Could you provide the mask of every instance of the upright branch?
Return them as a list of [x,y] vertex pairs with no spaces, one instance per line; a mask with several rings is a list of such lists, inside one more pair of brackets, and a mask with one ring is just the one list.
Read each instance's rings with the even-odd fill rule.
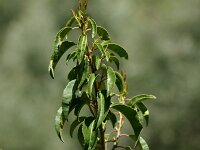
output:
[[[78,0],[78,7],[76,10],[72,9],[72,17],[67,22],[65,26],[57,33],[54,44],[53,51],[50,61],[49,68],[49,73],[54,80],[54,73],[57,64],[63,55],[66,56],[66,65],[70,61],[74,62],[74,66],[69,72],[67,79],[67,84],[63,92],[61,102],[61,106],[58,111],[55,120],[55,129],[60,139],[64,142],[62,135],[64,124],[68,119],[69,114],[73,111],[76,118],[71,124],[70,129],[71,138],[75,129],[78,128],[78,138],[81,145],[84,150],[106,150],[110,145],[107,143],[112,143],[113,150],[117,148],[132,149],[138,147],[144,150],[148,150],[148,145],[140,135],[145,120],[148,125],[149,113],[147,108],[142,101],[149,99],[155,99],[156,96],[144,94],[137,95],[129,99],[126,96],[128,91],[125,72],[124,74],[120,68],[120,58],[128,59],[128,54],[124,48],[112,41],[109,34],[106,29],[101,26],[98,26],[93,18],[87,15],[88,0]],[[133,147],[127,146],[119,145],[120,137],[125,136],[133,140]],[[125,120],[129,121],[133,131],[129,133],[123,133],[123,125]],[[79,37],[76,41],[71,41],[70,38],[69,32],[73,32],[76,30],[81,31]],[[84,106],[87,106],[90,112],[90,116],[85,116],[81,111]],[[108,123],[111,123],[113,127],[113,131],[108,131],[106,128]]]

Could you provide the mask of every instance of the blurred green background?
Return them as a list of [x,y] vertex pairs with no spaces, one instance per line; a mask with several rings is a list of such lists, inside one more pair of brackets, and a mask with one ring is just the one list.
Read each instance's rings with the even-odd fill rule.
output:
[[[147,102],[151,115],[149,127],[145,129],[143,133],[149,145],[151,150],[200,150],[200,130],[200,59],[200,0],[194,0],[99,0],[93,1],[89,0],[89,12],[96,20],[98,24],[106,27],[110,33],[113,40],[126,48],[129,53],[129,60],[122,62],[122,69],[128,73],[129,95],[142,94],[140,93],[155,94],[159,100]],[[61,102],[62,91],[66,84],[66,78],[69,66],[61,65],[65,58],[60,62],[56,71],[56,80],[51,80],[47,71],[49,60],[52,50],[53,43],[56,32],[64,25],[71,15],[70,8],[75,5],[76,1],[64,0],[0,0],[0,92],[0,150],[66,150],[70,149],[77,150],[81,149],[77,141],[70,138],[68,134],[68,130],[69,124],[66,125],[64,132],[65,144],[61,143],[56,134],[54,128],[54,117]],[[133,131],[127,126],[125,130],[128,132]],[[127,145],[131,141],[126,141]]]

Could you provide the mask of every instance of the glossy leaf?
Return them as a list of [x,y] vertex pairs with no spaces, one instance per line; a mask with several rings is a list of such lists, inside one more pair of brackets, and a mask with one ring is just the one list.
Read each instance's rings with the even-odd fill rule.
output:
[[109,96],[112,89],[113,89],[116,79],[115,73],[113,69],[112,68],[108,66],[107,71],[107,96]]
[[59,49],[55,48],[57,49],[54,49],[54,52],[52,56],[51,57],[50,63],[49,65],[49,69],[48,69],[52,78],[54,79],[54,70],[58,62],[64,53],[70,48],[76,44],[73,42],[68,41],[64,41],[61,45]]
[[63,143],[64,141],[62,137],[62,132],[65,120],[63,116],[62,109],[62,107],[60,107],[57,112],[57,114],[55,118],[55,129],[58,136]]
[[95,56],[95,64],[96,70],[100,70],[99,69],[101,65],[101,59],[97,56]]
[[83,84],[88,77],[89,75],[89,63],[87,59],[85,57],[84,61],[83,59],[79,67],[78,68],[77,72],[78,76],[78,81],[79,83],[78,88],[80,88],[84,85]]
[[89,18],[89,22],[91,23],[92,29],[92,38],[94,38],[96,36],[97,32],[97,26],[95,21],[93,20],[95,19]]
[[[148,144],[146,142],[142,137],[139,137],[139,139],[137,143],[137,146],[142,150],[149,150]],[[137,140],[137,139],[135,135],[129,135],[129,136],[135,143]]]
[[73,134],[73,133],[76,127],[82,123],[85,119],[87,117],[79,117],[79,120],[78,118],[75,120],[74,121],[71,125],[70,128],[70,135],[72,138]]
[[73,80],[69,82],[63,92],[62,103],[62,109],[65,120],[66,120],[68,119],[69,109],[73,94],[73,88],[76,81],[77,80]]
[[96,131],[92,131],[94,130],[95,121],[93,121],[89,126],[89,127],[84,123],[86,122],[83,122],[82,131],[84,139],[84,149],[91,150],[92,150],[96,143],[97,135]]
[[81,61],[83,59],[85,51],[86,51],[87,41],[87,36],[86,35],[82,35],[79,37],[78,46],[78,52],[79,60]]
[[128,59],[128,54],[125,49],[118,45],[114,43],[109,43],[107,46],[107,48],[111,50],[117,54],[121,57],[125,57],[123,58]]
[[115,104],[111,105],[111,107],[112,108],[122,113],[129,121],[135,133],[136,137],[137,138],[138,138],[141,132],[143,127],[142,126],[140,123],[140,122],[137,117],[137,111],[132,108],[131,107],[124,104]]
[[97,33],[101,38],[103,40],[110,40],[110,37],[106,29],[100,26],[98,26],[97,29]]
[[124,91],[124,81],[122,75],[118,72],[115,71],[116,79],[116,85],[121,95]]
[[96,128],[98,128],[102,123],[107,116],[107,115],[109,111],[110,103],[110,99],[106,99],[105,101],[104,95],[101,93],[99,93],[97,99],[98,106],[97,123]]
[[92,92],[93,86],[95,79],[95,74],[93,72],[91,75],[90,73],[88,84],[88,93],[91,97],[92,96]]
[[141,102],[145,100],[152,99],[156,99],[156,97],[152,95],[142,94],[134,96],[131,100],[128,101],[127,105],[132,106],[139,102]]
[[141,102],[137,102],[139,103],[136,103],[137,107],[139,108],[143,115],[145,119],[146,123],[146,125],[148,125],[149,119],[149,112],[146,106],[144,106],[146,105]]

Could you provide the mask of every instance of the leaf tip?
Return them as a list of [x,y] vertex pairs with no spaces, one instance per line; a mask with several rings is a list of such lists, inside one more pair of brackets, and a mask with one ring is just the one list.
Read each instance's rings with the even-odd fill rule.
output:
[[54,79],[54,73],[53,64],[53,60],[50,60],[50,64],[49,65],[48,70],[52,79]]

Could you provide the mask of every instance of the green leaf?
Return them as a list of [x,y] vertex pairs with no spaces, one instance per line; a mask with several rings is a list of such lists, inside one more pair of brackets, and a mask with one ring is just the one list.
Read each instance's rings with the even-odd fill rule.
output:
[[118,45],[114,43],[108,43],[107,48],[111,50],[120,56],[121,57],[125,57],[123,58],[128,59],[128,54],[125,49]]
[[112,89],[113,89],[116,79],[115,73],[113,69],[109,66],[108,65],[107,72],[107,96],[109,96]]
[[91,97],[92,96],[92,92],[93,86],[95,79],[95,74],[93,72],[91,75],[90,73],[88,84],[88,93]]
[[69,54],[68,55],[66,59],[66,65],[72,58],[73,60],[73,62],[76,57],[77,53],[78,52],[74,51]]
[[95,147],[96,142],[97,138],[97,133],[96,131],[92,131],[94,130],[95,120],[89,125],[89,127],[84,123],[86,122],[83,122],[82,131],[84,139],[84,149],[91,150]]
[[63,143],[64,141],[62,137],[62,132],[65,120],[63,116],[62,109],[62,107],[60,107],[57,112],[57,114],[55,118],[55,129],[58,136]]
[[84,139],[82,131],[83,126],[82,123],[79,127],[77,136],[78,136],[79,143],[80,143],[83,148],[84,144]]
[[97,56],[95,56],[95,62],[96,70],[100,70],[99,69],[101,65],[101,59]]
[[86,35],[82,35],[79,37],[78,46],[78,52],[79,60],[81,61],[83,58],[86,50],[87,42],[87,36]]
[[135,135],[129,135],[129,136],[132,140],[136,142],[137,145],[135,146],[140,146],[138,147],[142,150],[149,150],[148,144],[146,142],[142,137],[139,137],[139,139],[137,143],[137,139]]
[[130,107],[130,106],[123,104],[112,104],[111,107],[112,108],[122,113],[129,121],[135,133],[136,137],[137,138],[138,138],[141,132],[143,127],[142,126],[140,123],[140,121],[138,119],[137,115],[137,111]]
[[95,19],[89,18],[89,22],[91,23],[92,29],[92,38],[94,38],[96,36],[97,32],[97,26],[95,21],[93,20]]
[[71,27],[75,20],[75,17],[71,17],[66,24],[67,27]]
[[129,146],[124,149],[126,150],[134,150]]
[[119,72],[115,71],[116,78],[116,82],[115,82],[118,89],[121,95],[123,93],[125,88],[124,87],[124,81],[122,76]]
[[80,89],[83,85],[86,79],[88,78],[89,74],[89,63],[87,59],[88,58],[84,58],[81,63],[79,67],[78,68],[77,72],[78,76],[78,81],[79,83],[78,88]]
[[62,43],[59,49],[55,48],[57,49],[54,49],[54,53],[52,54],[49,66],[49,69],[48,69],[52,78],[54,79],[54,70],[58,62],[64,53],[70,48],[75,45],[77,45],[73,42],[67,41],[66,41],[62,42]]
[[98,26],[97,29],[97,33],[101,38],[103,40],[110,40],[110,37],[106,29],[100,26]]
[[109,59],[110,62],[114,62],[118,70],[119,70],[119,65],[120,65],[119,61],[117,57],[111,55]]
[[71,103],[72,97],[74,93],[73,92],[73,88],[76,81],[77,80],[73,80],[69,82],[63,92],[62,103],[62,109],[64,117],[65,121],[66,120],[68,119],[69,109]]
[[73,134],[73,133],[77,126],[82,123],[85,119],[87,117],[79,117],[79,120],[78,118],[75,120],[74,121],[71,125],[70,128],[70,135],[72,138]]
[[97,43],[95,43],[95,44],[100,51],[103,56],[107,55],[105,54],[105,50],[103,46],[101,44]]
[[113,128],[114,128],[117,121],[117,117],[116,116],[113,112],[109,111],[108,116],[108,117],[112,124]]
[[136,103],[137,107],[139,108],[143,115],[145,119],[146,123],[146,125],[148,125],[149,119],[149,112],[146,106],[144,106],[146,105],[141,102],[137,102],[139,103]]
[[139,102],[141,102],[145,100],[152,99],[156,99],[156,97],[152,95],[142,94],[134,96],[131,100],[128,101],[127,105],[132,106]]
[[97,120],[96,129],[99,127],[107,116],[109,111],[110,103],[111,105],[110,100],[110,98],[105,99],[103,94],[100,92],[99,93],[97,99],[98,107],[98,111],[97,118],[98,118]]

